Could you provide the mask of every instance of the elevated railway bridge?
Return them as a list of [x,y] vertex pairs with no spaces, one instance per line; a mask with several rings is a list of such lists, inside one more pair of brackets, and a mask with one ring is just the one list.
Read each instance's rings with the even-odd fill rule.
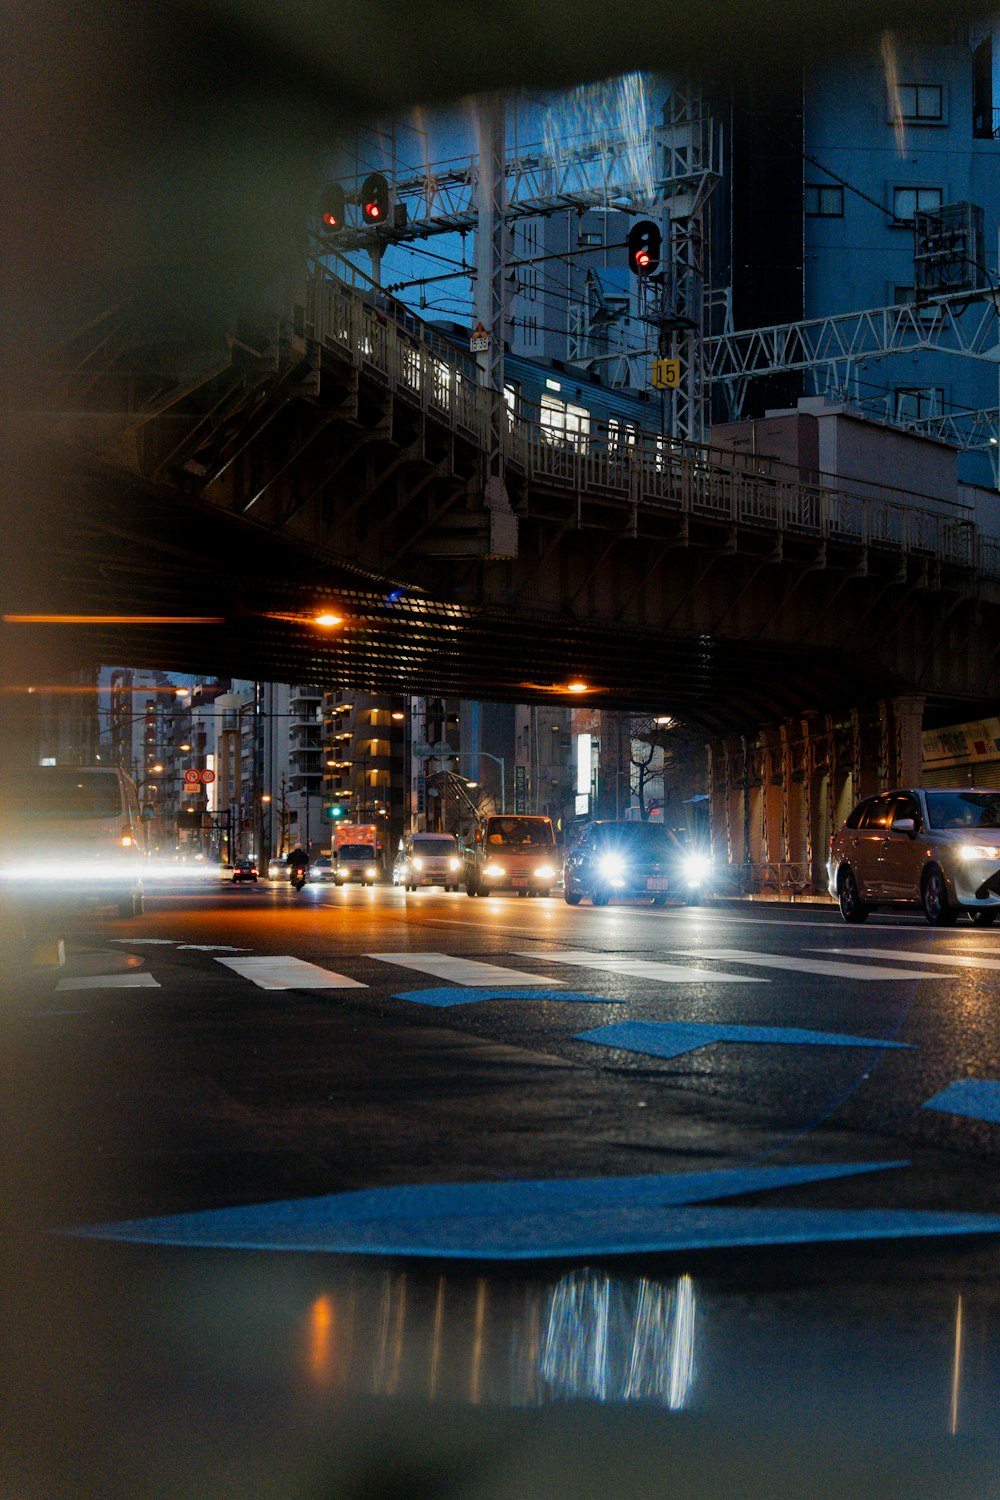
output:
[[[800,863],[814,879],[829,828],[851,795],[917,775],[922,715],[958,720],[1000,700],[1000,542],[981,533],[969,508],[870,484],[811,482],[769,460],[601,422],[562,438],[515,408],[504,412],[504,487],[488,483],[484,456],[497,396],[481,387],[472,359],[386,296],[340,279],[316,261],[281,315],[197,327],[163,298],[152,311],[127,304],[102,314],[49,357],[13,427],[11,532],[4,614],[80,616],[79,624],[7,623],[2,636],[8,685],[101,660],[334,686],[524,702],[551,700],[582,679],[592,707],[667,713],[709,749],[714,834],[732,862]],[[327,632],[313,622],[320,606],[343,621]]]

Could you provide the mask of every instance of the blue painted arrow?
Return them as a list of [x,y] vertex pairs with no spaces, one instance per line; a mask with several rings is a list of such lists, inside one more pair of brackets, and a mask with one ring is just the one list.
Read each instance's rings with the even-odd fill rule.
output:
[[1000,1125],[1000,1081],[967,1079],[956,1081],[925,1103],[924,1108],[954,1114]]
[[620,1022],[577,1034],[576,1039],[612,1048],[665,1058],[677,1057],[716,1043],[811,1045],[906,1049],[909,1044],[796,1028],[765,1027],[677,1022]]
[[491,1000],[549,1000],[611,1004],[624,1003],[606,997],[560,989],[502,987],[434,987],[395,993],[394,998],[436,1007],[447,1007]]
[[742,1169],[615,1178],[538,1180],[393,1187],[164,1217],[99,1224],[65,1231],[78,1236],[151,1244],[267,1250],[433,1256],[503,1260],[632,1253],[693,1247],[1000,1232],[1000,1216],[872,1210],[714,1209],[693,1206],[716,1199],[853,1176],[908,1165],[901,1161]]

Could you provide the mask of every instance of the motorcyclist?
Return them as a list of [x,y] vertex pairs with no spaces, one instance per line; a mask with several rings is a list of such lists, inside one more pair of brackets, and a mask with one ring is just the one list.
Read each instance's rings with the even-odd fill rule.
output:
[[289,879],[295,880],[297,876],[303,876],[308,872],[309,861],[308,857],[301,847],[297,846],[288,856]]

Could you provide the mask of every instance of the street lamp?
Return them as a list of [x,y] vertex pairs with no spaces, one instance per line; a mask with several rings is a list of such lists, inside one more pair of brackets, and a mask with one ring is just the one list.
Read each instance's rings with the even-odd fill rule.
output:
[[505,815],[505,762],[503,758],[491,752],[482,751],[470,752],[457,752],[449,751],[424,751],[420,752],[424,759],[437,759],[442,761],[460,759],[470,759],[477,760],[484,757],[493,761],[499,766],[500,774],[500,813]]

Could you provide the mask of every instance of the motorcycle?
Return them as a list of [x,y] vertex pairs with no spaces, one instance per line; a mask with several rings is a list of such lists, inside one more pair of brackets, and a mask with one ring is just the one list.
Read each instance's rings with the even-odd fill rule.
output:
[[293,888],[297,891],[301,891],[306,883],[308,870],[305,866],[297,866],[292,869],[290,877],[290,882]]

